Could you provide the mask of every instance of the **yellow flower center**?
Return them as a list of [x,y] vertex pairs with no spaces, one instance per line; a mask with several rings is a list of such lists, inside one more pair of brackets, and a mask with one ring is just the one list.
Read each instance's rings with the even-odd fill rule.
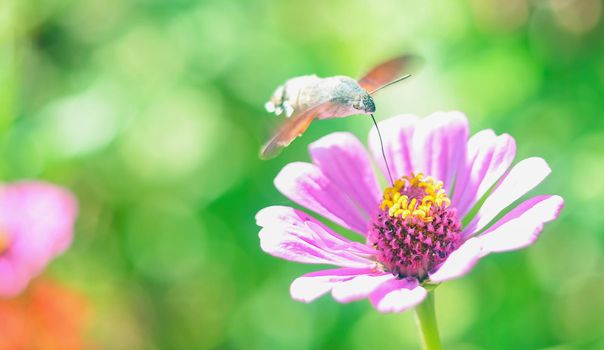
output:
[[388,214],[392,217],[400,217],[404,219],[412,216],[420,218],[425,222],[430,222],[434,219],[430,215],[434,206],[443,206],[448,207],[451,203],[444,190],[442,181],[438,181],[430,177],[426,177],[421,173],[416,175],[404,176],[395,182],[393,187],[389,187],[384,190],[383,199],[381,203],[380,208],[384,211],[388,210]]
[[384,191],[383,198],[378,213],[374,217],[367,236],[367,241],[378,251],[377,260],[382,271],[390,272],[398,278],[413,277],[422,281],[454,251],[462,244],[461,223],[457,216],[456,209],[450,205],[451,203],[443,188],[443,183],[430,177],[425,177],[421,173],[416,175],[404,176]]

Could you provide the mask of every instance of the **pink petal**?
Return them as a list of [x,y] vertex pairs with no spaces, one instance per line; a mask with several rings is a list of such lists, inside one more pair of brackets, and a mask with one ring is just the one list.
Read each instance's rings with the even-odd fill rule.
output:
[[376,272],[371,274],[366,274],[357,276],[349,280],[335,284],[332,290],[332,295],[336,301],[344,303],[355,301],[364,298],[366,298],[382,284],[387,281],[391,280],[395,278],[391,273]]
[[402,312],[417,305],[423,301],[427,294],[427,292],[424,288],[420,286],[417,280],[409,279],[397,280],[399,279],[394,279],[381,284],[370,296],[370,301],[377,310],[381,312]]
[[504,177],[485,201],[475,217],[464,231],[464,237],[467,237],[479,231],[489,223],[503,210],[511,204],[536,186],[548,176],[551,170],[545,161],[540,158],[535,157],[523,160],[514,166]]
[[556,219],[563,206],[564,202],[560,196],[542,195],[530,199],[524,202],[506,215],[493,226],[479,236],[484,250],[491,252],[501,252],[519,249],[527,246],[535,242],[545,223]]
[[34,274],[30,270],[30,266],[28,266],[27,262],[21,262],[22,258],[6,251],[5,253],[0,259],[0,297],[10,297],[18,295],[27,285]]
[[421,172],[438,180],[443,181],[445,190],[449,191],[458,168],[462,163],[465,156],[465,152],[469,128],[467,118],[461,112],[439,112],[431,115],[422,120],[414,134],[413,147],[413,169],[416,174]]
[[8,235],[9,247],[0,257],[0,295],[9,296],[17,294],[26,286],[30,279],[40,273],[50,260],[64,251],[70,244],[72,239],[74,222],[77,214],[77,202],[71,193],[59,187],[40,182],[22,182],[8,185],[0,189],[0,229],[3,233]]
[[453,252],[441,266],[434,273],[430,275],[430,281],[435,282],[441,282],[460,277],[468,273],[481,258],[488,254],[483,249],[479,238],[473,237],[462,244],[457,250]]
[[555,219],[563,206],[563,198],[556,196],[542,195],[529,199],[518,206],[480,236],[469,238],[462,246],[452,253],[437,271],[430,275],[430,280],[437,283],[460,277],[469,272],[480,259],[493,252],[503,252],[522,248],[534,243],[542,229],[544,224]]
[[337,266],[363,268],[375,266],[375,262],[368,258],[375,254],[374,250],[363,244],[351,241],[339,235],[312,217],[298,210],[289,207],[273,206],[262,209],[256,216],[257,225],[262,227],[259,235],[262,249],[271,255],[292,261],[315,264],[332,264]]
[[[379,127],[383,137],[386,157],[393,173],[393,177],[398,178],[403,176],[421,172],[444,182],[445,188],[449,188],[457,170],[464,157],[467,138],[469,129],[467,119],[464,115],[458,112],[442,112],[433,114],[423,119],[408,115],[394,117],[379,123]],[[371,131],[369,137],[370,148],[374,158],[386,174],[386,168],[383,160],[377,131],[374,126]]]
[[484,130],[472,136],[468,142],[468,148],[466,160],[463,171],[459,171],[456,180],[452,201],[457,209],[459,217],[464,217],[476,203],[495,183],[505,172],[510,166],[514,159],[516,151],[515,141],[512,137],[506,134],[498,136],[491,130]]
[[[419,121],[419,117],[412,115],[402,115],[387,119],[378,123],[380,132],[381,132],[384,144],[384,149],[390,169],[395,180],[405,175],[409,175],[413,170],[412,158],[413,150],[412,146],[414,130]],[[381,152],[381,146],[377,131],[374,126],[369,133],[369,145],[372,155],[387,178],[387,170]]]
[[309,145],[310,153],[314,163],[318,166],[326,177],[341,190],[344,195],[350,200],[358,210],[358,214],[362,216],[367,222],[375,211],[379,204],[381,192],[368,155],[363,145],[353,134],[345,132],[337,132],[326,136]]
[[290,288],[290,293],[293,299],[304,302],[310,302],[323,295],[331,290],[335,299],[340,302],[348,302],[360,299],[366,297],[381,284],[390,279],[395,278],[390,274],[386,274],[381,272],[377,272],[373,269],[343,268],[313,272],[302,276],[294,280]]
[[294,202],[323,216],[343,226],[359,233],[365,235],[369,224],[368,219],[362,213],[352,200],[347,196],[346,192],[343,191],[324,174],[319,167],[313,164],[300,162],[295,162],[287,165],[282,169],[275,179],[274,182],[277,189]]

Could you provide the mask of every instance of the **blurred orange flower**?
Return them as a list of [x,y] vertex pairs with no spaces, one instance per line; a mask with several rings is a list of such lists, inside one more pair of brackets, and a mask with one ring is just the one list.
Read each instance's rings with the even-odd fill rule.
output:
[[0,299],[0,346],[0,350],[29,350],[33,349],[48,350],[65,350],[88,349],[92,348],[83,341],[89,318],[89,307],[85,298],[76,292],[47,279],[36,280],[27,291],[17,298],[7,299]]

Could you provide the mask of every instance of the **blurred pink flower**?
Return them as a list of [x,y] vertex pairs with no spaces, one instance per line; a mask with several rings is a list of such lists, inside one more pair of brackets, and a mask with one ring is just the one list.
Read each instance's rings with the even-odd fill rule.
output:
[[[381,192],[369,157],[360,141],[350,133],[340,132],[327,135],[309,146],[313,163],[296,162],[286,165],[275,179],[275,186],[292,201],[364,237],[366,244],[349,240],[302,211],[287,206],[273,206],[262,209],[256,217],[262,249],[271,255],[296,262],[335,265],[339,268],[317,271],[301,276],[292,283],[290,290],[293,299],[309,302],[328,292],[339,302],[350,302],[367,297],[380,312],[401,312],[418,304],[427,296],[426,285],[438,283],[465,275],[483,257],[489,254],[523,248],[535,242],[545,223],[554,220],[563,206],[563,199],[555,195],[540,195],[515,203],[524,195],[540,183],[551,172],[547,164],[541,157],[524,159],[511,167],[516,151],[514,138],[506,134],[498,136],[491,130],[482,130],[468,139],[469,127],[465,116],[459,112],[435,113],[423,119],[410,115],[394,117],[379,123],[384,139],[385,153],[396,183]],[[379,141],[374,127],[369,134],[370,149],[374,159],[385,174]]]
[[26,287],[30,280],[41,272],[49,262],[53,258],[67,249],[71,242],[73,233],[73,227],[77,211],[77,202],[71,193],[66,190],[56,186],[40,182],[20,182],[0,187],[0,296],[13,296],[19,293]]

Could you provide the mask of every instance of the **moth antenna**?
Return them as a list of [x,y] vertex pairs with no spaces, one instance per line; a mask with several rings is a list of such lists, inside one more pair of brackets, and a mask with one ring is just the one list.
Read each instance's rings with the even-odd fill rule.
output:
[[378,125],[375,118],[373,114],[370,114],[370,115],[375,126],[377,131],[380,142],[381,147],[381,151],[387,170],[390,181],[390,183],[393,187],[394,184],[393,177],[392,177],[388,162],[386,158],[383,141]]
[[371,95],[380,90],[384,88],[397,83],[410,77],[411,77],[411,74],[407,74],[407,75],[401,77],[394,80],[379,87],[368,93]]

